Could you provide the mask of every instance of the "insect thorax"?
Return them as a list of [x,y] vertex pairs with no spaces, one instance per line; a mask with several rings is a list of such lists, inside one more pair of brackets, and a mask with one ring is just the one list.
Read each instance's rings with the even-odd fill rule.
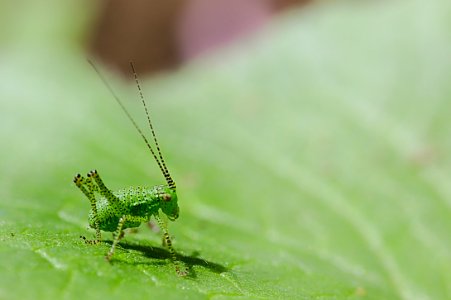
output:
[[[97,203],[97,215],[100,227],[101,230],[114,232],[117,228],[120,217],[126,215],[145,217],[148,221],[153,215],[157,214],[160,207],[160,200],[159,195],[164,186],[155,186],[151,188],[133,187],[122,189],[114,192],[115,198],[109,199],[102,196],[99,197]],[[89,223],[90,227],[95,228],[94,214],[91,209],[89,216]],[[139,226],[141,222],[126,222],[123,228],[130,228]]]

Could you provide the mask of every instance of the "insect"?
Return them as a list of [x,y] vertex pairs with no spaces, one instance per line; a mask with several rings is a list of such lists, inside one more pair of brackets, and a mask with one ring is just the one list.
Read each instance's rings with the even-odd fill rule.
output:
[[110,261],[114,254],[115,249],[120,240],[124,237],[124,229],[138,227],[141,223],[150,221],[152,217],[158,222],[163,234],[163,241],[168,249],[177,273],[181,276],[187,275],[188,271],[177,258],[167,227],[160,217],[160,213],[166,215],[169,220],[173,221],[177,219],[179,215],[178,199],[176,189],[176,185],[167,168],[160,149],[134,66],[131,61],[130,64],[146,115],[156,149],[155,151],[124,105],[92,62],[90,62],[96,72],[112,94],[114,98],[140,135],[146,144],[163,175],[167,184],[154,186],[150,188],[140,187],[132,187],[114,192],[107,188],[96,170],[90,171],[85,178],[78,173],[74,178],[74,183],[90,201],[89,226],[96,230],[95,239],[89,240],[83,236],[79,236],[88,244],[101,244],[101,231],[113,232],[113,241],[110,249],[105,258]]

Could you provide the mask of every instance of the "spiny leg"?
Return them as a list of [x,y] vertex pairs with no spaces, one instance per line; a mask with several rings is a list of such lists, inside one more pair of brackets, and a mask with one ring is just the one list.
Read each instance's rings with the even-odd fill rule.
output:
[[123,227],[125,223],[125,222],[129,221],[135,223],[139,223],[146,222],[147,218],[143,217],[127,215],[123,215],[120,219],[116,230],[113,234],[114,239],[111,247],[108,253],[105,258],[109,261],[112,257],[114,253],[116,246],[120,240],[124,237]]
[[188,271],[185,266],[183,266],[179,260],[177,258],[176,253],[173,247],[172,246],[172,242],[170,238],[166,224],[160,219],[158,215],[154,215],[154,216],[163,232],[163,237],[165,244],[169,251],[174,265],[175,265],[176,271],[179,276],[184,276],[188,275]]
[[[74,182],[78,188],[82,191],[89,200],[94,217],[94,222],[96,233],[96,240],[89,240],[83,236],[79,236],[84,240],[86,244],[96,244],[100,243],[101,239],[101,235],[98,217],[97,210],[96,201],[94,193],[95,189],[96,191],[96,186],[91,182],[90,178],[86,179],[79,174],[74,177]],[[85,185],[89,188],[87,190],[84,185]]]
[[93,170],[89,172],[87,176],[94,179],[96,184],[97,184],[96,188],[98,188],[98,192],[107,199],[109,203],[113,203],[118,202],[118,200],[116,196],[106,187],[99,175],[97,171],[98,170]]

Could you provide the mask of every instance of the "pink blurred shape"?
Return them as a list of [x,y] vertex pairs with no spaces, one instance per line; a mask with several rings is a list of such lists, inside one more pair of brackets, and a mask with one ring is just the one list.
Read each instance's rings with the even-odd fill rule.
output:
[[268,1],[262,0],[191,0],[186,3],[185,9],[180,17],[177,29],[177,37],[180,51],[180,55],[183,60],[187,60],[208,52],[213,49],[227,44],[235,40],[255,31],[266,23],[269,19],[271,15],[271,7]]

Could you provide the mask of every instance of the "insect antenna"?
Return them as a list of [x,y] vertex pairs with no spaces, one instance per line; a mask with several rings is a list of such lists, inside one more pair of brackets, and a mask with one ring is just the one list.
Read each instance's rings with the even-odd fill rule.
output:
[[[149,142],[131,115],[125,107],[122,102],[109,84],[97,68],[92,61],[88,60],[88,61],[105,85],[121,108],[131,122],[142,138],[147,146],[158,165],[166,180],[171,188],[175,189],[175,184],[170,176],[166,166],[163,169],[164,161],[163,162],[163,166],[158,158],[155,153]],[[154,138],[156,142],[156,140],[154,134]],[[161,156],[161,152],[159,155]],[[147,115],[147,108],[146,113]],[[150,118],[149,121],[150,123]],[[153,133],[153,128],[152,131]],[[158,144],[157,147],[158,149]],[[159,149],[158,150],[160,153]]]
[[161,163],[162,167],[162,171],[168,184],[170,188],[175,189],[176,187],[175,183],[170,175],[170,174],[166,166],[165,161],[162,155],[156,135],[153,127],[148,109],[143,95],[141,87],[139,82],[137,73],[134,67],[134,66],[133,62],[130,62],[130,64],[139,93],[141,101],[143,105],[147,118],[148,122],[152,135],[154,141],[156,146]]

